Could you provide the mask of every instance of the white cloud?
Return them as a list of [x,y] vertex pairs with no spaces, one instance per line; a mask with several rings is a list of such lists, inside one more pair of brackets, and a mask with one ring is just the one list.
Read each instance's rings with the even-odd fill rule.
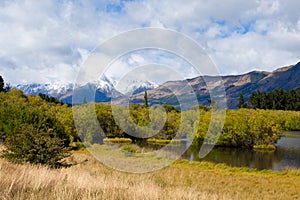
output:
[[[217,65],[223,74],[236,73],[243,73],[254,69],[271,70],[281,66],[293,64],[300,60],[300,22],[298,9],[300,5],[300,1],[294,0],[259,0],[241,1],[233,0],[223,1],[213,0],[209,1],[199,0],[182,1],[178,0],[163,1],[155,0],[121,1],[117,0],[111,1],[88,1],[48,0],[41,2],[33,0],[16,0],[0,2],[0,73],[6,81],[15,84],[22,82],[47,82],[54,79],[66,81],[74,81],[73,77],[86,57],[99,43],[117,34],[131,29],[151,26],[173,29],[188,35],[204,47]],[[191,76],[193,73],[191,69],[185,70],[185,66],[177,60],[162,57],[157,59],[162,63],[174,66],[178,65],[178,69]],[[117,62],[119,71],[125,73],[129,64],[121,60]],[[137,63],[141,64],[147,61],[153,61],[147,57],[143,57],[144,61],[139,60]]]
[[[106,73],[109,76],[119,80],[126,76],[130,73],[139,73],[136,76],[146,80],[145,75],[149,75],[149,80],[158,84],[168,81],[194,77],[201,75],[194,67],[182,58],[172,53],[161,50],[148,49],[144,50],[134,51],[123,56],[113,62]],[[148,74],[146,68],[149,67]]]

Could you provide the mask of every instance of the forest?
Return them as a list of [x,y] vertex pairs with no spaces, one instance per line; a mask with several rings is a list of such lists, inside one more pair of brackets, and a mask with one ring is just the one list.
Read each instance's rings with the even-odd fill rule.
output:
[[240,94],[239,104],[239,108],[243,108],[247,107],[256,109],[260,109],[281,110],[291,110],[300,111],[300,88],[296,88],[298,89],[293,89],[286,91],[282,89],[276,89],[272,91],[267,92],[263,91],[259,91],[259,90],[252,93],[249,98],[247,103],[244,102],[244,98],[242,94]]
[[[77,149],[85,145],[89,145],[103,142],[103,138],[127,138],[131,139],[133,143],[145,142],[146,139],[135,137],[133,136],[143,132],[147,133],[148,129],[156,131],[156,134],[150,137],[150,139],[170,140],[176,136],[177,138],[186,137],[194,138],[192,142],[196,145],[202,144],[208,130],[212,117],[212,109],[201,105],[182,112],[170,105],[161,105],[165,113],[165,122],[161,123],[160,113],[157,108],[140,105],[130,105],[129,110],[130,120],[121,117],[122,121],[116,122],[113,111],[122,116],[122,113],[128,112],[126,107],[108,104],[92,103],[75,106],[71,107],[60,102],[51,100],[42,95],[36,96],[26,96],[21,90],[11,89],[10,91],[4,92],[0,92],[0,137],[7,149],[4,155],[13,162],[20,162],[41,163],[56,167],[61,166],[60,160],[68,155],[69,149]],[[274,144],[280,137],[283,130],[300,130],[300,111],[268,110],[243,108],[238,110],[226,110],[226,117],[224,126],[216,145],[232,147],[243,147],[252,148],[256,145],[267,145]],[[88,120],[91,113],[95,113],[95,115],[104,135],[95,134],[95,130],[88,124],[94,122]],[[73,116],[73,111],[78,114],[86,116],[83,121],[77,120],[75,128]],[[151,118],[152,122],[150,122],[149,113],[154,113]],[[206,142],[208,142],[214,138],[207,138]],[[121,122],[122,130],[119,126]],[[53,159],[50,155],[55,155]],[[146,127],[146,130],[140,127]]]

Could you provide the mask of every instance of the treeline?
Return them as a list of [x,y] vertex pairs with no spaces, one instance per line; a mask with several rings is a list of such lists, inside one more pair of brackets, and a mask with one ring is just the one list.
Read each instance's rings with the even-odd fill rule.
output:
[[283,89],[276,89],[273,91],[267,92],[263,92],[259,91],[252,93],[246,105],[243,102],[243,98],[242,100],[240,96],[240,100],[239,107],[247,107],[257,109],[262,109],[283,110],[291,110],[300,111],[300,88],[296,88],[298,89],[292,89],[288,91],[284,91]]
[[[212,112],[208,107],[199,106],[200,112],[197,111],[196,107],[186,111],[180,112],[170,105],[163,105],[166,111],[165,122],[161,119],[165,118],[155,107],[147,108],[140,105],[131,105],[129,108],[130,120],[126,116],[127,110],[124,106],[120,106],[100,104],[89,104],[74,107],[79,110],[76,113],[81,116],[77,121],[78,135],[87,145],[95,143],[101,143],[102,138],[101,134],[95,134],[95,126],[93,126],[93,116],[91,116],[95,109],[97,119],[106,137],[113,138],[130,138],[134,142],[139,142],[144,140],[140,137],[149,135],[154,139],[171,139],[175,137],[180,138],[194,138],[193,143],[198,146],[203,143],[206,137],[205,143],[212,143],[217,140],[213,134],[207,137],[207,133],[210,127],[222,122],[222,118],[214,118],[212,124]],[[300,130],[300,112],[294,111],[285,111],[254,109],[240,109],[238,110],[226,110],[226,117],[224,126],[216,144],[220,146],[237,147],[246,147],[251,148],[258,145],[267,145],[276,143],[281,136],[283,130]],[[120,121],[117,124],[114,115],[118,116]],[[148,113],[154,113],[149,121]],[[112,108],[115,110],[113,114]],[[162,121],[164,124],[161,126]]]
[[64,104],[63,101],[51,96],[49,96],[45,94],[39,93],[38,96],[42,99],[48,102],[52,103],[59,104],[63,105]]
[[[146,138],[150,135],[155,135],[154,137],[158,139],[171,139],[175,136],[180,124],[180,112],[170,105],[163,105],[163,108],[166,112],[165,121],[163,120],[165,116],[161,116],[161,110],[152,107],[148,108],[144,106],[135,104],[128,107],[107,104],[93,103],[83,105],[78,105],[73,107],[74,111],[74,116],[76,119],[76,126],[80,139],[87,145],[95,143],[102,143],[103,135],[104,133],[104,137],[113,138],[117,137],[120,138],[130,138],[132,141],[137,143],[146,141],[142,137]],[[95,113],[98,122],[102,131],[102,137],[101,133],[95,134],[96,131],[93,119],[93,113]],[[150,121],[149,113],[153,113]],[[129,110],[129,117],[128,114],[128,108]]]

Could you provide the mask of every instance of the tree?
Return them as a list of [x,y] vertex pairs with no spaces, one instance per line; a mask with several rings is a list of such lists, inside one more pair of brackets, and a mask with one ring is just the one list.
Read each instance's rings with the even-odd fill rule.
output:
[[144,107],[148,108],[149,107],[148,102],[147,90],[146,92],[145,90],[144,99]]
[[63,105],[64,103],[58,99],[54,97],[46,95],[46,94],[39,93],[38,96],[42,99],[48,102],[52,103],[59,104]]
[[0,92],[4,92],[4,81],[1,75],[0,77]]
[[246,107],[243,95],[244,94],[240,93],[239,100],[238,108],[245,108]]
[[24,124],[20,126],[19,133],[7,138],[5,142],[6,150],[4,150],[3,157],[7,158],[9,161],[17,163],[26,163],[39,164],[46,165],[52,168],[58,168],[64,166],[68,165],[62,161],[65,158],[70,156],[70,153],[68,152],[69,148],[64,146],[64,140],[57,136],[57,135],[53,129],[44,130],[35,128],[32,124]]
[[12,86],[8,83],[6,83],[6,86],[4,88],[4,92],[9,92],[12,88]]
[[274,91],[266,92],[262,92],[258,91],[253,93],[252,94],[249,98],[248,105],[252,108],[257,109],[255,108],[262,109],[285,110],[300,110],[299,106],[300,104],[300,96],[299,94],[300,88],[296,88],[298,89],[292,89],[288,91],[284,91],[283,89],[275,89]]
[[52,167],[59,167],[64,165],[62,159],[68,156],[67,150],[70,143],[70,136],[65,132],[64,127],[56,118],[55,114],[50,112],[54,106],[59,106],[52,103],[47,103],[40,98],[31,96],[27,97],[21,90],[13,89],[5,93],[0,93],[0,113],[5,113],[5,115],[0,115],[0,137],[6,147],[6,151],[4,153],[4,157],[13,162],[23,163],[27,162],[35,164],[43,164]]
[[219,108],[218,103],[219,102],[214,101],[210,99],[209,98],[208,103],[210,106],[210,108],[214,109],[218,109]]

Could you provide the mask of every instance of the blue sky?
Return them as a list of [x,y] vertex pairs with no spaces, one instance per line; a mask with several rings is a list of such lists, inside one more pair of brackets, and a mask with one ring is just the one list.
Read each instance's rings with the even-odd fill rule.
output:
[[[254,70],[262,70],[271,71],[279,67],[297,63],[300,59],[300,22],[298,9],[300,5],[299,0],[255,0],[245,1],[229,0],[225,1],[213,0],[209,1],[201,0],[180,1],[176,0],[165,1],[153,0],[124,1],[114,0],[109,1],[61,0],[47,0],[43,1],[27,0],[8,0],[0,2],[0,73],[6,81],[13,84],[38,82],[45,83],[50,81],[73,82],[75,79],[80,67],[91,51],[100,43],[127,30],[145,27],[157,27],[175,30],[190,37],[202,46],[217,66],[221,74],[239,74]],[[113,76],[117,76],[117,72],[126,72],[126,68],[132,67],[129,61],[136,66],[153,62],[166,65],[175,66],[187,77],[195,75],[188,65],[172,56],[168,56],[164,53],[142,52],[136,52],[122,58],[115,63],[111,72]]]

